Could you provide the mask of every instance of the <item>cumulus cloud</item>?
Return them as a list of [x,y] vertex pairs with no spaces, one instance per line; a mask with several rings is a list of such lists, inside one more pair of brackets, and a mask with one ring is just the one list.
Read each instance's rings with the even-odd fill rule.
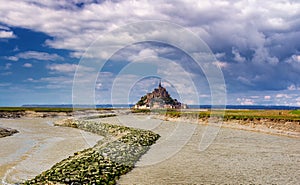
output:
[[234,54],[234,58],[233,59],[238,62],[245,62],[246,61],[245,57],[242,57],[239,52],[236,48],[232,48],[232,54]]
[[297,55],[295,54],[291,56],[287,59],[286,59],[285,63],[286,62],[290,64],[300,63],[300,55]]
[[291,91],[298,90],[300,90],[300,86],[298,87],[297,88],[295,84],[293,84],[287,87],[287,89]]
[[63,60],[63,57],[60,56],[56,54],[50,54],[45,52],[31,51],[27,51],[25,52],[19,53],[15,56],[10,56],[6,58],[13,61],[18,61],[20,59],[32,59],[39,60],[50,61]]
[[278,94],[277,93],[276,98],[290,98],[292,97],[287,94]]
[[157,58],[157,54],[158,55],[154,50],[146,48],[146,49],[141,50],[138,54],[139,55],[133,55],[128,58],[130,62],[131,61],[135,61],[142,60],[146,58]]
[[212,63],[214,64],[214,65],[220,68],[225,68],[229,65],[227,64],[229,63],[220,61],[216,61]]
[[254,105],[255,103],[256,102],[252,99],[246,98],[237,98],[236,101],[241,105]]
[[16,38],[16,37],[12,31],[10,31],[0,30],[0,39],[3,38],[7,39],[10,38]]
[[53,64],[47,65],[47,68],[51,70],[52,71],[60,73],[74,73],[76,69],[78,66],[77,64],[73,64],[66,63],[62,64]]
[[1,25],[0,25],[0,39],[5,39],[16,38],[16,35],[13,33],[14,32],[9,29],[11,28]]
[[[21,27],[45,33],[53,38],[44,42],[46,46],[59,49],[66,49],[72,51],[71,56],[79,58],[96,38],[123,25],[139,21],[154,20],[170,21],[191,30],[206,42],[216,55],[219,62],[213,63],[224,69],[224,73],[228,87],[231,92],[242,90],[254,90],[258,91],[296,89],[300,86],[300,76],[299,33],[300,2],[293,0],[275,0],[271,3],[267,1],[233,1],[229,0],[201,1],[196,0],[186,1],[165,1],[161,0],[151,1],[102,1],[96,4],[93,0],[79,1],[75,0],[69,1],[41,1],[33,0],[19,1],[15,0],[5,1],[0,0],[0,22],[7,26]],[[135,61],[139,58],[153,56],[161,56],[164,49],[166,57],[175,57],[167,52],[168,47],[152,48],[141,47],[118,54],[120,58]],[[55,61],[63,59],[59,55],[30,51],[7,57],[14,62],[20,59],[31,59]],[[115,46],[119,44],[129,43],[137,38],[142,39],[144,35],[132,35],[133,29],[116,38],[113,34],[103,40],[102,46]],[[181,39],[186,45],[193,46],[193,41],[187,40],[181,35],[159,27],[155,32],[149,33],[155,38],[166,38]],[[47,66],[53,72],[71,72],[76,67],[70,66]],[[7,27],[0,26],[0,37],[15,37],[14,33]],[[108,53],[102,51],[100,47],[96,54],[101,57],[109,57]],[[147,30],[149,25],[145,24],[139,30]],[[198,72],[191,67],[190,73],[198,73]],[[245,99],[239,102],[251,103]],[[295,88],[290,85],[294,84]]]
[[[177,1],[176,4],[172,4],[167,1],[157,1],[154,3],[150,1],[104,1],[98,4],[92,3],[87,3],[81,8],[76,8],[76,3],[65,1],[54,1],[50,3],[31,1],[11,1],[1,8],[2,16],[4,19],[0,20],[10,25],[22,26],[47,33],[57,39],[46,42],[50,45],[57,48],[82,49],[86,47],[95,38],[104,31],[113,29],[122,24],[141,20],[154,19],[171,21],[201,31],[195,31],[208,41],[211,39],[220,39],[221,42],[214,42],[222,45],[228,42],[232,45],[244,48],[249,46],[254,47],[262,46],[265,42],[264,31],[288,31],[298,24],[291,19],[296,16],[299,8],[299,4],[295,2],[290,2],[274,1],[271,5],[267,3],[242,1],[238,2],[234,2],[217,0],[213,2],[208,1],[194,2]],[[16,16],[13,14],[8,14],[8,11],[17,11],[22,15],[27,16]],[[40,16],[35,16],[31,14],[34,9]],[[256,24],[249,25],[252,19]],[[60,21],[63,16],[65,21]],[[101,11],[101,16],[97,13]],[[16,8],[21,6],[22,9]]]
[[32,66],[32,64],[30,63],[27,63],[23,64],[23,67],[27,68],[31,68]]

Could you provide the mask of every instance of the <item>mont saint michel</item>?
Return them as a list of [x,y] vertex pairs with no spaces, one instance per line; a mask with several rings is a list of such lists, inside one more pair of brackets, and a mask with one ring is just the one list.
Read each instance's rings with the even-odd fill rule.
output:
[[165,88],[161,85],[161,81],[160,81],[157,89],[156,87],[151,93],[147,93],[146,95],[142,96],[140,100],[138,101],[134,107],[134,108],[139,109],[181,109],[186,109],[187,107],[187,105],[180,102],[176,99],[173,99]]

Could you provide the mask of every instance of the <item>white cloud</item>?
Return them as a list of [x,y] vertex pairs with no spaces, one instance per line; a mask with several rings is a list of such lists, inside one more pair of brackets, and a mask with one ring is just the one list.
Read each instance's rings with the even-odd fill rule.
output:
[[287,94],[278,94],[277,93],[276,98],[291,98],[291,96]]
[[237,98],[236,101],[241,105],[254,105],[255,103],[253,99],[245,98]]
[[16,37],[12,31],[8,31],[0,30],[0,39],[3,38],[7,39],[10,38],[16,38]]
[[220,53],[216,53],[214,54],[217,59],[220,59],[226,56],[226,53],[224,52]]
[[242,57],[239,52],[236,48],[232,48],[232,54],[234,54],[234,60],[238,62],[245,62],[246,61],[245,57]]
[[[178,1],[174,4],[167,1],[120,1],[116,2],[112,1],[105,1],[98,4],[88,3],[81,9],[77,8],[73,1],[53,1],[49,3],[45,1],[40,2],[31,0],[26,1],[13,1],[5,2],[5,6],[0,6],[0,21],[10,25],[19,26],[28,28],[46,33],[57,39],[46,41],[51,46],[57,48],[71,49],[77,51],[81,51],[88,47],[89,44],[102,33],[115,28],[120,25],[143,20],[151,20],[155,19],[160,20],[171,21],[195,30],[196,33],[207,41],[212,40],[221,39],[221,45],[225,41],[239,47],[251,47],[253,48],[264,47],[265,39],[262,32],[271,30],[280,31],[286,31],[298,24],[292,19],[297,17],[300,5],[296,2],[292,2],[272,1],[272,4],[264,2],[248,1],[231,2],[229,1],[217,0],[213,2],[209,1]],[[18,12],[18,14],[13,14],[8,12]],[[220,44],[220,42],[212,42]]]
[[11,68],[12,64],[10,63],[6,63],[4,68],[5,70],[9,70]]
[[5,39],[16,38],[16,35],[12,32],[14,31],[11,31],[9,27],[4,26],[0,25],[0,39]]
[[[76,7],[77,0],[69,1],[46,1],[30,0],[22,1],[12,0],[8,1],[0,0],[0,23],[5,25],[26,28],[34,31],[41,32],[53,37],[45,42],[46,46],[55,48],[68,49],[72,51],[71,56],[79,58],[88,46],[100,36],[116,28],[129,23],[146,20],[156,20],[169,21],[183,26],[191,30],[205,41],[214,51],[219,62],[214,64],[229,70],[224,70],[229,86],[234,81],[233,89],[244,85],[250,88],[256,88],[260,90],[288,89],[296,91],[299,87],[300,71],[299,41],[299,27],[300,5],[299,1],[287,0],[261,1],[242,1],[219,0],[211,1],[207,0],[201,1],[196,0],[186,1],[165,1],[161,0],[151,1],[144,0],[140,1],[102,1],[97,5],[90,0],[81,8]],[[29,53],[22,53],[6,58],[15,62],[21,58],[26,59],[47,60],[52,61],[63,60],[60,56],[53,54],[47,54],[30,50]],[[115,38],[113,34],[103,40],[103,46],[117,46],[121,43],[129,43],[134,40],[143,39],[144,35],[130,35],[135,30],[128,30],[123,35]],[[139,57],[160,56],[161,49],[149,48],[139,48],[124,55],[124,59]],[[182,35],[173,33],[172,30],[165,30],[159,27],[156,32],[144,34],[152,34],[154,38],[172,37],[175,41],[180,39],[189,46],[193,47],[193,41],[186,41]],[[48,66],[48,69],[55,73],[71,73],[75,71],[75,66],[70,64],[66,66]],[[0,26],[0,36],[11,37],[15,34],[6,26]],[[102,52],[100,47],[96,54],[102,57],[109,57],[107,52]],[[149,25],[145,24],[137,29],[146,30]],[[287,58],[282,66],[283,58]],[[292,82],[296,86],[291,86]]]
[[291,91],[298,90],[300,90],[300,87],[298,87],[294,84],[293,84],[289,86],[288,87],[287,89]]
[[32,78],[27,78],[26,82],[34,82],[36,81]]
[[214,65],[220,68],[224,68],[228,67],[228,63],[227,62],[217,61],[216,61],[212,63],[214,64]]
[[52,71],[60,73],[74,73],[76,69],[78,66],[77,64],[73,64],[66,63],[62,64],[50,64],[46,66],[48,70],[49,68]]
[[157,58],[157,54],[158,56],[157,52],[152,49],[146,48],[147,49],[143,49],[136,55],[132,55],[128,57],[128,60],[131,61],[135,62],[136,61],[140,61],[147,58]]
[[25,63],[23,66],[23,67],[30,68],[32,67],[32,64],[30,63]]
[[271,98],[271,96],[267,95],[265,96],[264,97],[265,100],[270,100]]
[[10,56],[8,57],[4,57],[7,59],[13,61],[18,61],[20,59],[18,57],[14,56]]
[[64,60],[64,58],[56,54],[50,54],[45,52],[31,51],[25,51],[27,52],[18,53],[18,54],[14,56],[10,56],[4,57],[7,59],[13,61],[18,61],[20,59],[31,59],[47,61],[51,61]]
[[31,51],[26,51],[28,52],[24,52],[17,54],[18,55],[12,57],[11,59],[16,61],[20,59],[32,59],[41,60],[52,61],[63,60],[63,57],[60,56],[56,54],[50,54],[45,52]]
[[6,26],[0,25],[0,30],[4,30],[9,31],[10,29],[10,28]]
[[286,62],[291,64],[296,63],[300,63],[300,55],[297,55],[295,54],[293,55],[286,60]]

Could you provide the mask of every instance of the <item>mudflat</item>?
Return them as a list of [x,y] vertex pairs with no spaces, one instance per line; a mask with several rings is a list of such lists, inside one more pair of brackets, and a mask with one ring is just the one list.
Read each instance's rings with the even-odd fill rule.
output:
[[6,137],[0,138],[0,184],[13,183],[17,183],[34,177],[44,171],[50,168],[56,163],[66,158],[76,152],[86,148],[89,148],[103,137],[76,129],[65,127],[56,127],[52,124],[55,118],[23,118],[21,119],[0,119],[0,127],[7,127],[15,129],[19,131],[19,133]]
[[[203,124],[191,123],[178,121],[169,121],[158,119],[148,115],[122,115],[114,117],[97,119],[102,122],[150,130],[162,136],[136,164],[134,169],[120,178],[117,184],[297,184],[300,180],[299,176],[300,164],[300,137],[290,137],[236,129],[220,127],[218,134],[206,150],[200,151],[199,146],[206,130],[207,126]],[[0,127],[8,127],[16,129],[20,132],[12,136],[0,138],[0,147],[7,150],[0,150],[0,177],[2,184],[19,182],[33,177],[77,151],[90,147],[102,137],[73,128],[55,127],[51,123],[57,119],[39,118],[31,119],[25,118],[24,119],[0,120]]]
[[[135,118],[127,116],[121,117],[105,118],[105,121],[114,123],[143,128],[147,127],[153,131],[161,135],[161,137],[141,159],[133,170],[119,179],[118,184],[296,184],[300,182],[299,172],[300,168],[300,139],[283,136],[273,135],[257,132],[233,129],[229,128],[220,128],[218,135],[207,149],[203,151],[199,151],[199,144],[206,129],[205,125],[198,125],[180,122],[164,121],[156,121],[146,116],[135,116]],[[191,137],[185,135],[186,131],[192,131]],[[188,130],[180,132],[184,127]],[[134,121],[135,125],[130,124]],[[181,141],[188,139],[186,142]]]

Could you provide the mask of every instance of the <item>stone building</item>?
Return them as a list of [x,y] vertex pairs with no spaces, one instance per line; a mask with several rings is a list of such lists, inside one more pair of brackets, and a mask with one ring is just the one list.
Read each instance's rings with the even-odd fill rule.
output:
[[148,93],[139,100],[134,107],[134,108],[139,109],[174,109],[187,108],[187,105],[181,103],[175,99],[172,98],[166,89],[167,88],[162,87],[161,82],[160,82],[158,86],[158,88],[156,88],[150,93]]

